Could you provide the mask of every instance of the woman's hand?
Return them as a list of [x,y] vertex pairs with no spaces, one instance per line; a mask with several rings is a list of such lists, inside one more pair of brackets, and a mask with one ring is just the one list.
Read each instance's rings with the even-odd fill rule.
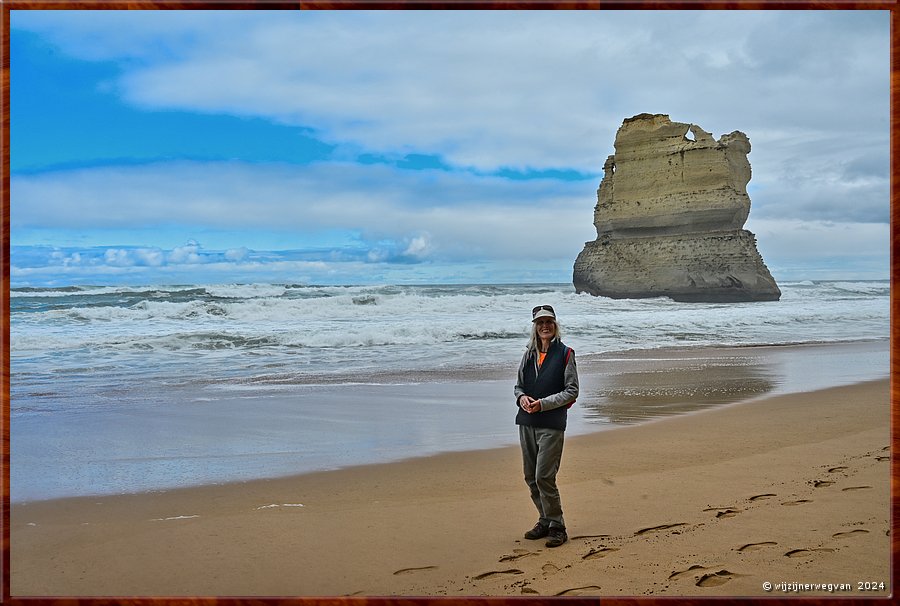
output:
[[527,395],[523,395],[520,399],[520,405],[523,410],[529,414],[539,412],[541,411],[541,404],[540,400],[536,400]]

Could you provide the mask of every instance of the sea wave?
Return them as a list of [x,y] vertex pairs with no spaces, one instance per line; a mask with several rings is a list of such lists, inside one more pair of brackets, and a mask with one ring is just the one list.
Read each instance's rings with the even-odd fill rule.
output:
[[135,368],[166,368],[169,373],[196,373],[199,366],[212,375],[253,375],[261,365],[301,364],[307,373],[335,367],[349,370],[379,368],[397,369],[472,365],[471,358],[509,361],[520,356],[531,327],[530,311],[533,305],[551,303],[557,310],[565,341],[582,354],[677,346],[732,346],[847,341],[889,337],[889,281],[845,282],[802,282],[782,285],[783,295],[779,302],[726,304],[679,303],[669,299],[615,300],[575,293],[571,285],[310,286],[286,284],[177,285],[136,288],[80,287],[73,289],[20,289],[11,306],[11,357],[15,378],[52,373],[56,369],[105,365],[133,372]]

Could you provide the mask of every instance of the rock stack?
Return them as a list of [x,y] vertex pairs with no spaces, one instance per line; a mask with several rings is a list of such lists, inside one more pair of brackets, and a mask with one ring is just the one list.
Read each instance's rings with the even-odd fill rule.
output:
[[768,301],[780,299],[781,292],[757,251],[755,235],[743,228],[751,207],[746,188],[752,174],[748,158],[750,144],[746,134],[736,131],[716,139],[696,125],[672,122],[667,115],[641,114],[624,121],[615,138],[615,154],[607,158],[593,216],[598,238],[587,244],[574,263],[573,282],[577,291],[614,298],[640,298],[666,296],[678,301],[707,302]]

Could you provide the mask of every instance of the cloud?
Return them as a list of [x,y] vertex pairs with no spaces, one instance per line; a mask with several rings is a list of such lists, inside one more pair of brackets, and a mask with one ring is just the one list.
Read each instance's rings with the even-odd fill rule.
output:
[[890,225],[883,223],[858,223],[819,221],[753,219],[752,215],[746,227],[756,235],[760,253],[776,279],[808,279],[813,278],[836,279],[883,279],[890,275]]
[[432,243],[430,234],[422,234],[417,236],[404,238],[395,241],[391,240],[385,240],[378,243],[366,253],[366,261],[382,263],[413,264],[428,260],[435,254],[435,249]]
[[[38,33],[62,52],[86,61],[109,62],[118,76],[101,84],[134,108],[257,117],[292,126],[336,146],[331,161],[304,165],[174,161],[12,175],[11,222],[14,237],[40,232],[47,241],[74,242],[83,233],[137,233],[128,245],[58,249],[42,258],[53,271],[139,275],[269,270],[321,277],[352,268],[376,277],[389,275],[374,266],[399,265],[409,270],[483,261],[563,276],[585,241],[595,238],[592,213],[600,170],[623,119],[641,112],[667,113],[676,121],[693,122],[717,136],[737,129],[747,133],[753,145],[750,228],[759,227],[760,250],[770,266],[806,267],[837,254],[884,270],[889,253],[890,12],[886,11],[450,11],[446,12],[360,11],[12,11],[11,27]],[[587,176],[584,180],[502,178],[504,172],[557,169]],[[279,234],[280,252],[263,252],[237,233]],[[162,237],[176,232],[229,243],[209,249],[182,239],[164,243]],[[25,249],[18,248],[15,272],[41,272]],[[434,168],[403,170],[403,159],[418,155]],[[362,157],[376,157],[397,165],[356,163]]]
[[266,257],[242,259],[238,261],[227,259],[224,254],[211,251],[201,251],[203,261],[181,263],[168,258],[160,263],[145,263],[141,261],[142,250],[118,249],[107,256],[109,249],[55,250],[38,247],[12,247],[10,275],[12,286],[51,286],[59,284],[138,284],[211,283],[285,281],[293,283],[344,282],[348,276],[365,274],[361,263],[334,263],[296,259],[287,254],[279,258]]
[[233,261],[241,261],[247,258],[250,250],[245,247],[239,247],[241,248],[231,249],[227,250],[224,255],[226,260]]
[[[357,153],[438,155],[453,165],[491,171],[501,168],[556,168],[597,171],[611,150],[615,132],[623,119],[642,112],[669,113],[675,121],[694,121],[717,136],[739,128],[749,135],[763,164],[772,156],[766,133],[794,129],[814,135],[855,139],[864,147],[875,145],[886,157],[889,110],[889,13],[885,11],[534,11],[362,12],[160,11],[151,15],[112,11],[14,15],[12,26],[39,32],[76,57],[119,62],[123,73],[114,85],[124,99],[138,107],[253,116],[311,129],[323,140]],[[817,149],[811,140],[803,155],[814,155]]]
[[243,261],[249,253],[245,248],[242,255],[235,255],[233,250],[224,252],[204,250],[196,241],[190,241],[184,245],[168,250],[159,248],[137,247],[95,247],[85,248],[34,246],[12,246],[12,264],[20,268],[38,266],[74,268],[97,268],[101,267],[120,268],[152,268]]
[[[181,162],[139,166],[85,169],[16,176],[11,180],[11,227],[17,231],[145,228],[150,239],[154,227],[184,226],[216,231],[255,229],[295,233],[296,248],[303,248],[305,236],[328,230],[356,233],[358,245],[372,249],[376,259],[403,258],[408,262],[434,257],[448,259],[575,256],[585,241],[596,237],[591,218],[597,181],[515,180],[436,170],[409,171],[387,166],[334,163],[305,166]],[[204,261],[195,242],[167,252],[167,260],[180,263]]]
[[[46,261],[55,267],[168,268],[179,266],[207,266],[215,273],[226,267],[274,270],[280,262],[324,262],[335,271],[381,264],[403,265],[518,261],[523,271],[549,260],[563,280],[584,243],[597,237],[592,221],[597,181],[515,180],[436,170],[404,170],[389,166],[337,163],[308,166],[178,162],[129,167],[84,169],[16,176],[12,180],[12,228],[18,234],[33,230],[57,233],[57,240],[75,239],[82,231],[130,229],[148,239],[131,246],[104,247],[102,263],[90,250],[75,250],[62,257],[48,257]],[[800,164],[782,169],[787,176],[758,183],[751,193],[753,203],[747,228],[758,233],[762,258],[775,267],[811,267],[819,260],[844,258],[849,267],[862,262],[870,273],[886,274],[889,250],[886,193],[877,160],[835,166],[831,171]],[[289,233],[293,252],[255,252],[251,246],[230,244],[220,250],[206,250],[194,239],[168,249],[151,239],[177,225],[180,232],[195,231],[215,240],[217,233],[229,234],[230,243],[244,231]],[[322,233],[334,232],[331,243]]]
[[137,264],[152,267],[157,267],[161,266],[166,262],[162,251],[150,249],[142,249],[134,250],[134,255],[137,261]]
[[[855,223],[888,223],[890,219],[890,175],[887,156],[851,141],[835,138],[817,140],[821,152],[815,155],[807,155],[790,149],[788,144],[778,145],[783,151],[779,162],[756,163],[752,165],[753,175],[749,188],[752,204],[751,216],[769,219],[798,219],[814,221],[833,221]],[[885,145],[889,141],[885,133]]]
[[431,248],[430,237],[426,234],[412,238],[407,249],[404,251],[404,255],[415,257],[421,257],[426,256]]
[[200,255],[200,244],[192,240],[187,243],[183,246],[177,247],[170,252],[167,256],[167,261],[172,264],[197,264],[209,261],[208,256]]
[[107,249],[104,255],[104,260],[106,265],[115,266],[131,266],[135,264],[131,258],[127,251],[119,249]]
[[[114,267],[159,267],[172,263],[177,264],[186,262],[182,255],[174,251],[168,255],[163,251],[158,249],[138,248],[105,248],[102,256],[102,264]],[[71,253],[66,259],[66,266],[90,265],[95,266],[101,264],[101,260],[89,251]]]

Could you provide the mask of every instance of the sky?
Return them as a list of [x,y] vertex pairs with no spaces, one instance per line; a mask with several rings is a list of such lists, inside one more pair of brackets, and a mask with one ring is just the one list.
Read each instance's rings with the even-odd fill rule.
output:
[[596,234],[592,215],[603,167],[623,120],[641,113],[661,113],[719,136],[740,129],[751,141],[750,217],[745,227],[756,234],[760,253],[777,281],[889,278],[889,154],[889,11],[14,11],[10,13],[10,278],[12,287],[262,282],[313,284],[571,282],[575,257]]

